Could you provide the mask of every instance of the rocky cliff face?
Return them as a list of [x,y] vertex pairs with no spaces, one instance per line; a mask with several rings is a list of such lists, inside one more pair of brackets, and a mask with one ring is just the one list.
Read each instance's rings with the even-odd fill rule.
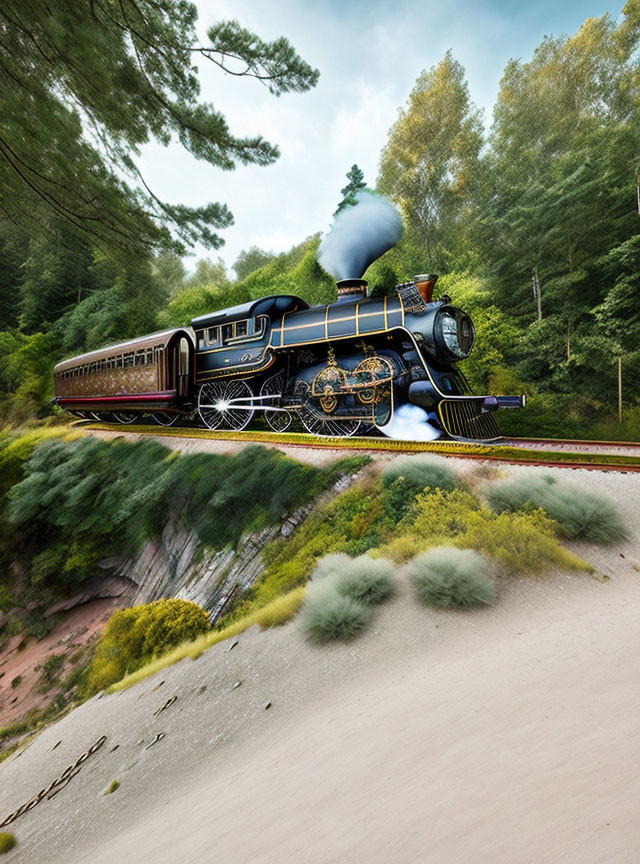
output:
[[[316,504],[312,501],[299,508],[284,522],[244,536],[236,549],[227,548],[216,551],[200,550],[195,533],[183,525],[179,511],[173,514],[160,537],[147,543],[138,558],[119,562],[113,561],[106,562],[114,574],[130,583],[133,588],[127,598],[131,605],[149,602],[164,597],[179,597],[196,602],[208,611],[213,623],[232,607],[233,602],[255,583],[264,569],[262,554],[268,543],[280,536],[289,536],[306,518]],[[338,480],[329,494],[335,495],[343,491],[352,483],[355,476],[345,475]]]

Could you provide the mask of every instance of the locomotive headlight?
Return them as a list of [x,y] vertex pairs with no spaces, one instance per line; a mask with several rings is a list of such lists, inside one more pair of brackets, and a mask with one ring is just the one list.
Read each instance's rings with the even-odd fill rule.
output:
[[437,317],[435,325],[436,340],[442,353],[452,360],[459,360],[468,357],[473,347],[475,340],[475,329],[470,317],[465,313],[454,307],[448,307],[441,310]]

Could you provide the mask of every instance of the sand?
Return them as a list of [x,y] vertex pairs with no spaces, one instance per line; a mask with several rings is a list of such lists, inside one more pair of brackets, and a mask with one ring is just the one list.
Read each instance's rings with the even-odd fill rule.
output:
[[[596,486],[617,495],[634,538],[604,550],[581,543],[572,547],[610,577],[604,584],[584,575],[552,573],[541,579],[510,579],[502,583],[497,606],[473,613],[435,612],[419,607],[402,578],[396,596],[380,609],[370,630],[356,643],[317,648],[303,641],[296,622],[273,631],[242,633],[234,649],[222,642],[194,662],[187,660],[124,692],[91,700],[42,733],[26,751],[0,765],[0,818],[37,793],[103,733],[108,741],[53,800],[45,800],[10,826],[21,844],[5,858],[32,864],[138,862],[343,862],[513,864],[636,862],[640,859],[640,828],[636,815],[640,801],[640,538],[636,523],[640,489],[636,475],[576,471],[568,476],[585,488]],[[122,785],[113,795],[102,794],[114,778]],[[174,694],[178,700],[163,712],[153,715]],[[158,731],[166,737],[145,750]]]

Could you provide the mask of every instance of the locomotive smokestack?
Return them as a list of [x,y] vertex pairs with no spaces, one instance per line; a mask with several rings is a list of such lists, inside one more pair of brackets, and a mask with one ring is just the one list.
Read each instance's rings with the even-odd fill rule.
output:
[[354,300],[366,298],[367,281],[360,279],[344,279],[337,282],[337,293],[338,295],[337,302],[342,302],[348,300]]
[[425,303],[430,303],[432,300],[434,288],[436,283],[439,278],[437,274],[422,274],[413,276],[413,281],[417,288]]

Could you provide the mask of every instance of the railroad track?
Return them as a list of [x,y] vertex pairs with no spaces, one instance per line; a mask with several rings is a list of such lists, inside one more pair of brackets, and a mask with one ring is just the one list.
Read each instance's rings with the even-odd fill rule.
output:
[[464,458],[519,464],[554,467],[577,468],[592,470],[610,470],[623,472],[640,471],[640,442],[627,442],[584,441],[564,439],[504,438],[490,444],[454,441],[437,441],[425,442],[397,440],[383,437],[361,436],[349,438],[318,437],[305,433],[277,433],[255,430],[239,432],[227,431],[214,431],[200,427],[188,426],[127,425],[122,427],[88,421],[75,421],[72,426],[89,430],[113,432],[119,435],[153,435],[157,437],[218,440],[271,444],[278,446],[343,450],[363,452],[385,452],[404,453],[429,452]]

